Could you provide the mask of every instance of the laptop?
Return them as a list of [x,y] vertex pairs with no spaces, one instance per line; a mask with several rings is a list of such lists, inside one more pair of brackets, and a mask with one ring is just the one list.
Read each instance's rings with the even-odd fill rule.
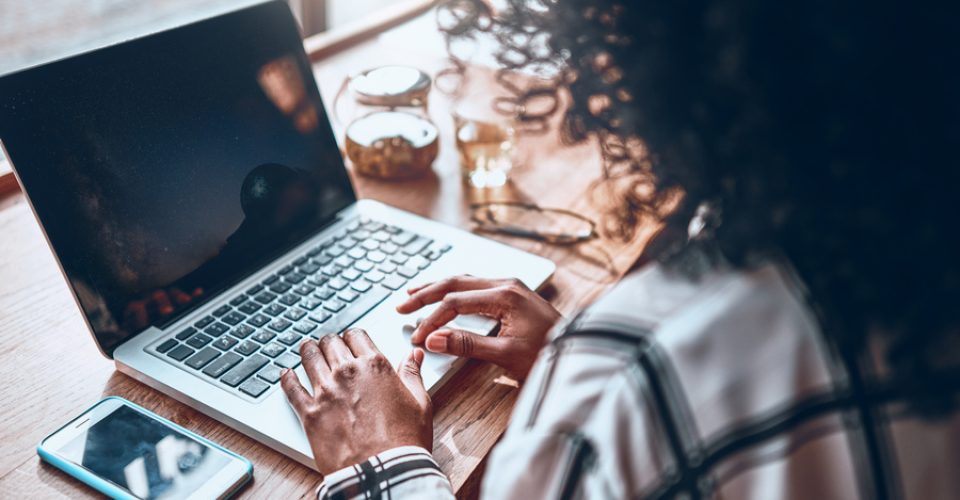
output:
[[[278,383],[279,370],[290,366],[306,382],[297,349],[301,341],[353,327],[364,328],[395,366],[410,350],[409,333],[416,319],[395,312],[409,286],[457,274],[518,278],[535,290],[554,273],[553,262],[371,200],[358,200],[327,117],[294,19],[284,1],[273,1],[0,77],[0,140],[99,349],[122,372],[253,437],[308,466],[314,467],[310,446]],[[426,386],[435,391],[463,363],[446,356],[429,354],[422,369]],[[458,317],[456,323],[479,334],[490,334],[497,323],[481,317]]]

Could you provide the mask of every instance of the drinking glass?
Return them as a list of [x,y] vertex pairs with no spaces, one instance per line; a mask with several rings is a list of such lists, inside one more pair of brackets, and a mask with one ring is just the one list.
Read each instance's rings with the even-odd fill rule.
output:
[[463,177],[475,188],[489,188],[502,186],[506,183],[514,161],[515,139],[515,131],[511,117],[502,115],[492,108],[493,98],[489,95],[475,95],[461,100],[455,108],[453,115],[457,145]]

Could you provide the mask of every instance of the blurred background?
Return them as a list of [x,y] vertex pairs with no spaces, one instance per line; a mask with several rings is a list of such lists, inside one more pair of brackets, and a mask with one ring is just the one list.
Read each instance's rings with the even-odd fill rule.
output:
[[[0,75],[137,36],[182,24],[254,3],[259,3],[264,0],[44,0],[40,1],[0,0]],[[379,12],[403,0],[286,0],[299,21],[304,37],[362,22],[366,16],[376,16]],[[0,150],[0,176],[9,170]]]
[[[145,33],[162,29],[262,1],[258,0],[58,0],[26,1],[0,0],[0,74],[118,41]],[[398,0],[287,0],[300,23],[305,37],[349,24],[398,2]]]

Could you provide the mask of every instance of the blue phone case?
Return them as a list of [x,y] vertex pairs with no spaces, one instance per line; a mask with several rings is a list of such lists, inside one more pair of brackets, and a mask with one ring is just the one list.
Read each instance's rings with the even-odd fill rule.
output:
[[253,464],[247,459],[152,412],[123,398],[116,396],[110,396],[97,402],[76,418],[71,420],[43,439],[37,447],[37,453],[42,459],[73,477],[112,498],[136,500],[138,498],[116,485],[99,477],[83,467],[64,460],[44,447],[45,441],[74,422],[92,409],[106,401],[113,399],[118,400],[138,411],[210,447],[221,451],[244,462],[247,466],[246,480],[239,484],[232,490],[224,493],[224,497],[229,497],[253,478]]

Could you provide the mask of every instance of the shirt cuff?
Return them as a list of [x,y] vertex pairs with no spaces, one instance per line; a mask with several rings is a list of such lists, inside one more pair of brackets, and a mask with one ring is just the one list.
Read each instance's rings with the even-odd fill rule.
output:
[[430,453],[422,447],[414,446],[402,446],[391,449],[370,457],[365,461],[336,471],[326,476],[317,491],[318,499],[333,498],[380,498],[381,494],[409,480],[425,476],[435,476],[447,480]]

